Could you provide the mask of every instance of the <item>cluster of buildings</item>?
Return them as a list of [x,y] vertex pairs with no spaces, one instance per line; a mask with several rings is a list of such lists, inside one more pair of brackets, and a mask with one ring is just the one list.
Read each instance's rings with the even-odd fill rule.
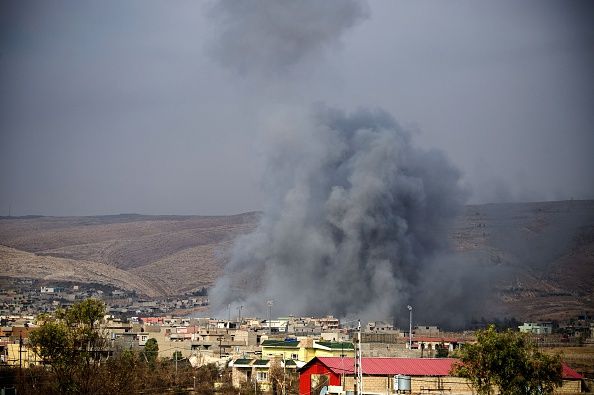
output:
[[[356,346],[355,339],[360,338],[363,394],[421,393],[443,392],[455,394],[472,394],[466,380],[451,376],[450,371],[455,360],[446,356],[466,343],[475,341],[471,333],[445,333],[435,326],[415,326],[411,334],[383,321],[368,322],[358,334],[355,328],[345,327],[336,317],[282,317],[269,320],[240,316],[235,319],[192,318],[156,314],[159,310],[149,301],[133,300],[132,305],[139,308],[131,311],[149,314],[121,315],[115,302],[127,299],[130,295],[98,293],[99,290],[64,289],[43,285],[34,293],[40,304],[59,297],[61,307],[65,295],[75,294],[74,302],[81,295],[101,295],[112,302],[109,315],[105,316],[101,326],[101,333],[106,337],[106,353],[115,353],[131,349],[143,353],[148,340],[157,340],[159,357],[175,359],[196,367],[211,363],[231,369],[233,385],[238,386],[246,382],[256,385],[263,391],[272,390],[273,372],[280,372],[287,377],[299,377],[300,394],[324,394],[345,395],[354,390]],[[24,367],[42,363],[28,346],[28,335],[36,326],[34,314],[4,314],[0,315],[0,363]],[[583,390],[583,376],[564,365],[564,383],[557,392],[574,393]],[[546,337],[559,328],[548,322],[533,323],[522,324],[518,330]],[[187,300],[190,304],[208,302],[198,296]],[[589,322],[588,335],[594,340],[594,326]]]
[[548,321],[542,322],[526,322],[522,325],[518,326],[519,332],[527,333],[538,336],[543,340],[546,338],[549,342],[555,340],[564,343],[573,343],[588,342],[588,340],[594,338],[594,321],[591,316],[582,315],[565,322],[552,322]]
[[[116,353],[122,350],[134,349],[142,353],[149,338],[155,339],[159,347],[159,358],[173,358],[196,367],[209,363],[231,368],[233,385],[240,387],[243,382],[253,383],[263,391],[271,390],[274,369],[285,377],[298,377],[300,394],[346,395],[354,390],[355,382],[356,330],[343,327],[336,317],[284,317],[268,320],[247,317],[237,320],[164,316],[135,316],[127,319],[108,314],[100,326],[106,341],[109,353]],[[363,394],[426,393],[436,392],[458,394],[472,394],[471,388],[464,379],[453,377],[450,372],[455,358],[436,358],[436,351],[441,348],[449,352],[474,339],[463,334],[447,334],[432,326],[415,326],[410,344],[409,333],[400,331],[387,322],[369,322],[360,333],[362,384]],[[27,345],[28,334],[35,328],[35,316],[1,316],[0,339],[0,363],[24,367],[42,363]],[[564,382],[558,393],[580,393],[583,388],[583,376],[564,365]],[[537,324],[525,323],[524,328],[535,329]]]
[[[141,353],[148,339],[154,338],[159,346],[159,358],[170,358],[175,354],[197,365],[210,362],[228,364],[237,359],[244,360],[244,365],[254,366],[263,363],[255,361],[279,358],[296,367],[300,367],[313,358],[334,356],[343,357],[353,356],[353,329],[344,328],[338,319],[332,316],[320,317],[284,317],[268,320],[246,317],[236,320],[166,316],[135,316],[126,318],[111,314],[105,317],[101,325],[101,333],[105,336],[109,348],[115,352],[126,349],[136,349]],[[365,354],[369,356],[387,356],[391,355],[432,357],[440,345],[452,351],[466,340],[435,332],[435,336],[424,335],[425,327],[415,327],[420,335],[415,335],[411,349],[408,342],[408,334],[382,322],[370,322],[363,331],[362,338]],[[1,315],[0,320],[0,354],[4,363],[27,365],[37,362],[26,346],[28,335],[36,326],[35,315]],[[22,352],[13,351],[20,347]]]
[[[212,362],[231,368],[233,385],[240,387],[243,382],[253,383],[263,392],[271,389],[274,369],[285,377],[298,377],[299,394],[348,395],[355,388],[356,334],[353,329],[343,328],[335,317],[287,317],[268,321],[245,317],[240,322],[206,318],[162,317],[134,317],[128,320],[107,316],[101,326],[101,331],[108,341],[110,352],[127,349],[135,349],[141,353],[149,338],[157,340],[160,358],[176,358],[195,367]],[[453,350],[466,342],[472,342],[473,338],[461,336],[454,338],[434,327],[415,327],[411,349],[408,334],[381,323],[370,323],[361,331],[362,394],[429,394],[434,392],[456,394],[473,394],[472,389],[465,379],[452,376],[450,372],[455,358],[434,358],[428,351],[441,347]],[[35,327],[34,316],[2,317],[4,325],[9,319],[11,325],[0,327],[0,355],[3,363],[24,367],[41,363],[38,358],[27,346],[27,336]],[[563,386],[557,389],[556,393],[579,393],[583,391],[583,377],[564,364],[563,371]],[[378,334],[388,336],[389,343],[380,342],[387,337],[377,338]]]
[[86,284],[74,285],[70,283],[58,284],[49,284],[43,281],[26,279],[2,278],[2,288],[0,288],[0,315],[33,315],[41,313],[51,313],[60,307],[65,308],[76,302],[89,298],[96,298],[104,301],[110,314],[125,318],[140,315],[157,315],[188,312],[204,309],[208,306],[208,297],[199,295],[189,295],[185,297],[148,299],[138,297],[136,293],[99,285],[90,285]]

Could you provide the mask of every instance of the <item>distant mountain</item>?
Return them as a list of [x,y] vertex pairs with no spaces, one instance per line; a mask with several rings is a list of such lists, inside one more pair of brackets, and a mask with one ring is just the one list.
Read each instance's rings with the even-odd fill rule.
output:
[[[98,283],[136,291],[151,296],[179,295],[211,286],[222,272],[235,237],[255,229],[259,218],[258,212],[230,216],[151,216],[131,214],[89,217],[0,217],[0,252],[0,276]],[[521,319],[556,319],[594,311],[594,201],[563,201],[535,203],[494,204],[468,206],[457,219],[450,233],[452,249],[456,255],[473,265],[488,269],[495,287],[484,315],[496,314]]]
[[496,292],[490,299],[489,312],[524,319],[560,319],[594,311],[594,201],[572,201],[555,202],[498,204],[467,206],[463,215],[459,217],[451,235],[454,247],[460,254],[474,254],[477,262],[488,264]]
[[[111,281],[112,285],[138,291],[153,296],[160,295],[164,296],[188,293],[211,285],[220,274],[224,265],[227,253],[234,237],[253,229],[257,222],[258,213],[248,213],[232,216],[150,216],[130,214],[90,217],[64,217],[8,218],[0,219],[0,244],[29,253],[26,257],[63,258],[62,262],[96,262],[98,268],[108,267],[127,275],[127,285],[123,286],[120,281]],[[47,279],[47,271],[57,264],[55,259],[38,260],[35,266],[28,265],[29,273],[18,272],[20,276],[36,279]],[[11,276],[20,263],[16,255],[6,249],[0,249],[0,271],[6,276]],[[107,283],[105,279],[89,273],[87,282]],[[56,270],[49,270],[57,276]]]

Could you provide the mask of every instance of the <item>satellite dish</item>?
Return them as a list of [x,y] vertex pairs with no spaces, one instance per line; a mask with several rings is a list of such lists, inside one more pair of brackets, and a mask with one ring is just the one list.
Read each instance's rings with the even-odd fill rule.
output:
[[328,393],[328,388],[329,387],[325,386],[321,388],[319,395],[327,395]]
[[197,367],[199,362],[198,358],[194,355],[189,358],[189,361],[192,367]]

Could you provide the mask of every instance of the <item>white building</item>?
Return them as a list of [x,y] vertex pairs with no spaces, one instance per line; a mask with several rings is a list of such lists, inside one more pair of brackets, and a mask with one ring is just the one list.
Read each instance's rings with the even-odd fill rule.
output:
[[529,322],[525,322],[524,324],[518,327],[520,332],[525,333],[529,333],[539,335],[551,334],[553,326],[550,322],[537,323]]

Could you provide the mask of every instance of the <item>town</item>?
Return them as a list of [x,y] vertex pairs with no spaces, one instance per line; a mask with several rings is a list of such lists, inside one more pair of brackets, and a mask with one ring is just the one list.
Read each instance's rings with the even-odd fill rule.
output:
[[180,298],[158,298],[150,299],[138,296],[137,293],[98,284],[93,285],[85,283],[75,284],[68,282],[54,283],[40,280],[5,278],[0,278],[4,287],[0,289],[0,314],[5,315],[21,314],[26,315],[33,315],[52,312],[59,307],[67,307],[79,300],[91,297],[103,300],[107,305],[111,314],[120,318],[128,318],[139,315],[150,316],[164,314],[178,314],[183,315],[205,310],[208,303],[205,288]]
[[[254,388],[254,393],[291,393],[286,387],[280,392],[273,386],[275,369],[282,371],[284,385],[291,376],[293,386],[301,394],[348,394],[357,386],[356,367],[361,365],[361,380],[358,385],[369,394],[414,393],[472,393],[465,380],[451,375],[457,350],[477,341],[474,329],[458,332],[448,332],[432,325],[411,325],[412,331],[395,327],[392,323],[379,320],[366,323],[360,328],[358,320],[343,321],[332,316],[318,317],[258,317],[242,316],[240,307],[225,319],[185,316],[165,313],[182,309],[205,308],[208,303],[206,295],[172,301],[143,301],[116,289],[110,292],[78,286],[63,287],[44,285],[35,290],[31,281],[21,281],[12,283],[12,291],[3,290],[0,336],[0,363],[8,368],[20,369],[43,365],[45,361],[29,347],[28,336],[40,325],[39,314],[51,314],[61,309],[67,309],[88,298],[105,302],[106,311],[100,322],[100,332],[104,339],[106,358],[124,350],[131,350],[146,357],[145,349],[151,343],[158,346],[157,359],[173,361],[176,371],[183,366],[190,370],[212,365],[228,373],[229,384],[234,388]],[[528,322],[511,329],[527,333],[542,350],[594,350],[594,322],[591,317],[583,316],[567,322]],[[559,393],[580,393],[591,389],[594,373],[592,361],[585,360],[583,354],[566,353],[563,364],[563,384],[555,391]],[[25,287],[29,292],[18,296],[16,287]],[[195,382],[184,390],[192,394],[196,386]]]

